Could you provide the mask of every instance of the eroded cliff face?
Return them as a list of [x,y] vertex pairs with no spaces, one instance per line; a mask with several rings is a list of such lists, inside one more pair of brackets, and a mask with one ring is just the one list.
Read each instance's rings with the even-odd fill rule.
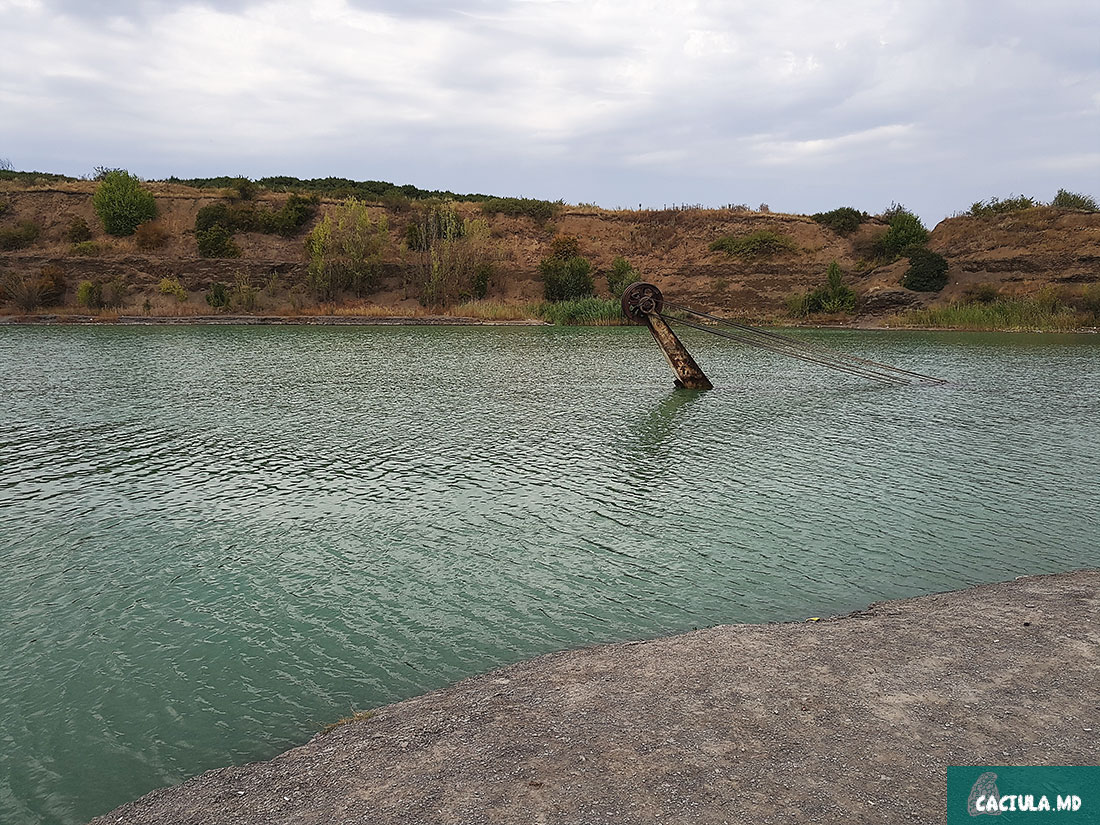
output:
[[[1041,208],[990,218],[954,218],[943,221],[933,230],[929,246],[949,259],[949,285],[939,293],[914,293],[899,286],[908,261],[875,267],[867,259],[870,238],[886,228],[881,220],[868,223],[846,238],[804,216],[725,210],[606,211],[569,206],[545,225],[523,217],[483,216],[477,204],[458,204],[457,211],[465,217],[486,217],[490,226],[496,274],[488,298],[511,302],[541,300],[538,266],[557,234],[574,235],[597,272],[609,270],[615,257],[624,256],[642,275],[685,304],[762,318],[782,313],[788,295],[820,286],[829,262],[836,260],[861,299],[861,314],[875,318],[903,308],[954,301],[981,283],[1009,294],[1033,293],[1047,286],[1072,289],[1100,280],[1100,215]],[[134,239],[104,236],[91,204],[95,183],[81,182],[42,188],[0,187],[0,199],[10,205],[0,218],[0,228],[31,220],[42,228],[38,238],[28,249],[0,253],[0,271],[30,275],[49,265],[60,267],[69,286],[62,305],[74,306],[77,282],[120,278],[128,285],[130,309],[137,310],[148,300],[154,312],[172,310],[171,300],[156,290],[161,278],[176,278],[196,297],[216,281],[231,282],[241,275],[257,286],[269,285],[258,312],[305,311],[316,304],[305,289],[306,269],[303,242],[309,226],[293,238],[242,232],[234,237],[243,254],[237,259],[211,259],[198,256],[193,228],[199,208],[222,199],[221,192],[154,183],[160,221],[168,240],[156,250],[141,251]],[[405,277],[414,257],[402,245],[411,213],[387,210],[372,206],[374,218],[387,214],[390,230],[382,287],[364,303],[406,311],[418,305]],[[724,235],[743,235],[766,229],[791,237],[796,249],[768,258],[744,260],[710,250],[710,243]],[[98,254],[79,256],[66,236],[70,223],[78,216],[92,227]],[[287,196],[264,193],[259,201],[276,208]],[[597,289],[606,295],[606,281],[597,275]],[[0,312],[11,315],[19,310],[8,304]],[[319,215],[337,202],[323,201]]]

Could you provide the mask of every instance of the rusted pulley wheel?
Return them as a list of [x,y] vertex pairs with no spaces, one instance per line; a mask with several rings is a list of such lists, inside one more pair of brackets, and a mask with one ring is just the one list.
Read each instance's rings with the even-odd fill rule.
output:
[[643,323],[646,316],[661,313],[663,306],[663,297],[659,288],[652,284],[645,282],[638,282],[627,287],[622,296],[621,304],[623,313],[627,318],[636,323]]

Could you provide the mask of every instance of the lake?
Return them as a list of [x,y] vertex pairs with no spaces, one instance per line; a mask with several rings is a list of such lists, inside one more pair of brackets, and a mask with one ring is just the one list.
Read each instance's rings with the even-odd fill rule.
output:
[[948,386],[885,387],[690,331],[685,340],[717,388],[708,393],[675,392],[664,359],[643,328],[470,327],[0,327],[0,823],[80,823],[146,791],[215,767],[269,758],[353,711],[390,703],[520,659],[563,648],[666,634],[722,623],[798,620],[859,609],[869,602],[1100,564],[1100,337],[900,332],[800,331],[790,334],[949,380]]

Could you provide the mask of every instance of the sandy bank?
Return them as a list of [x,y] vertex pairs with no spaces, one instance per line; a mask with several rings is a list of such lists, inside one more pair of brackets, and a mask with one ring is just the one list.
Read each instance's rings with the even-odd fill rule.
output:
[[384,708],[364,722],[348,723],[268,762],[208,772],[177,787],[158,790],[93,822],[251,825],[255,823],[596,823],[943,822],[945,767],[951,764],[1096,764],[1100,740],[1100,570],[1036,577],[872,606],[849,616],[816,622],[718,627],[669,638],[575,650],[544,656]]

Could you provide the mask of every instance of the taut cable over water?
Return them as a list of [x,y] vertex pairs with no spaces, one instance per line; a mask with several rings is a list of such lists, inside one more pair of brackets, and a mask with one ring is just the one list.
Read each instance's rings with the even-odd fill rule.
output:
[[[942,385],[948,383],[941,379],[852,355],[818,344],[802,341],[774,332],[756,328],[666,301],[658,287],[648,283],[641,282],[630,285],[622,295],[622,311],[629,320],[646,325],[662,350],[677,377],[676,387],[691,389],[713,389],[712,385],[667,322],[677,323],[750,346],[824,366],[828,368],[891,385],[927,384]],[[664,314],[666,308],[675,310],[679,315]],[[691,316],[711,323],[703,323],[683,316]]]

